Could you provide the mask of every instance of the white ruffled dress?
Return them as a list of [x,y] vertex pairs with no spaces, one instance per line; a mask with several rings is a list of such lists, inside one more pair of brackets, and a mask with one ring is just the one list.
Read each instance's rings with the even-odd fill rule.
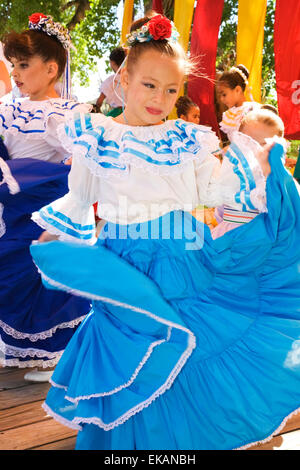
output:
[[[61,128],[61,135],[73,157],[68,194],[32,214],[35,221],[60,237],[59,241],[33,245],[30,250],[46,286],[78,295],[92,300],[93,309],[71,339],[52,376],[52,385],[44,405],[47,412],[60,422],[78,430],[76,449],[165,449],[174,450],[203,449],[233,449],[267,438],[281,426],[287,416],[299,409],[300,397],[299,337],[300,325],[299,303],[300,281],[299,274],[300,248],[297,237],[300,227],[299,194],[291,175],[284,171],[280,157],[284,151],[279,144],[274,145],[270,157],[272,172],[266,183],[255,156],[257,144],[239,133],[221,165],[212,153],[219,146],[215,134],[208,128],[177,120],[155,126],[143,127],[125,126],[101,115],[79,114]],[[209,229],[189,213],[201,203],[214,206],[225,203],[240,209],[244,207],[261,212],[254,220],[213,241]],[[98,201],[99,216],[108,221],[96,241],[92,205]]]
[[[218,238],[228,231],[237,228],[242,224],[247,223],[254,219],[258,215],[259,211],[249,209],[245,210],[245,206],[243,209],[228,205],[223,205],[215,208],[215,215],[218,225],[212,229],[212,234],[213,238]],[[250,102],[246,101],[241,106],[237,107],[235,106],[227,110],[223,113],[222,120],[220,123],[220,128],[228,137],[230,141],[234,140],[234,135],[239,129],[242,120],[247,113],[259,109],[261,105],[258,103],[251,101]]]

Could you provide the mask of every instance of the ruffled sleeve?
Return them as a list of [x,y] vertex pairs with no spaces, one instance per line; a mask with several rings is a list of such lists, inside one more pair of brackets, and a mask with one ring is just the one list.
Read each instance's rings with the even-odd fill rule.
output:
[[44,101],[32,101],[27,99],[13,103],[0,105],[0,133],[4,138],[4,142],[8,150],[11,159],[20,158],[35,158],[46,161],[60,162],[69,156],[58,137],[57,130],[59,125],[69,119],[76,111],[87,112],[91,110],[91,105],[78,103],[78,102],[52,98]]
[[237,107],[235,106],[225,111],[222,116],[222,120],[219,125],[221,130],[231,139],[232,133],[239,130],[240,125],[243,118],[247,113],[256,109],[260,108],[260,104],[253,101],[249,102],[244,102],[242,106]]
[[96,191],[99,181],[85,166],[81,164],[78,158],[74,155],[69,176],[69,191],[65,196],[42,208],[39,211],[32,214],[32,219],[40,226],[48,231],[52,234],[58,235],[59,239],[92,244],[96,242],[95,231],[95,219],[93,205],[97,200]]
[[[59,98],[43,101],[31,101],[25,98],[23,101],[0,105],[0,134],[5,134],[8,132],[17,135],[29,136],[30,138],[42,135],[52,135],[57,138],[56,132],[51,131],[59,124],[70,117],[76,112],[89,112],[91,109],[91,105],[72,101],[68,101]],[[48,127],[51,123],[51,128]]]
[[92,109],[92,105],[82,103],[65,101],[64,105],[59,103],[53,105],[52,109],[49,109],[45,118],[45,141],[52,147],[57,149],[61,153],[65,152],[65,147],[62,143],[59,137],[58,133],[58,129],[60,125],[72,118],[73,114],[81,112],[83,113],[87,113]]
[[[200,199],[203,204],[212,207],[220,206],[224,204],[241,211],[249,211],[267,212],[266,195],[266,180],[256,156],[261,149],[260,145],[248,136],[238,132],[232,134],[232,141],[224,157],[222,164],[214,167],[211,174],[211,178],[205,192],[202,189],[202,201],[200,193]],[[201,177],[201,173],[198,169],[197,175],[198,185],[201,190],[203,185]]]

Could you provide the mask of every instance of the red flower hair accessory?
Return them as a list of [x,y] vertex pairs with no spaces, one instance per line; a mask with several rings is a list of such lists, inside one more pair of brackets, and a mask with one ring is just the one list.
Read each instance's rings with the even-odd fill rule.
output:
[[59,23],[53,21],[53,19],[50,15],[48,16],[41,13],[33,13],[29,18],[29,29],[33,29],[42,31],[50,36],[56,37],[61,43],[65,49],[69,49],[71,46],[71,39],[68,30]]
[[172,25],[171,21],[167,18],[160,15],[156,15],[158,16],[153,17],[148,23],[149,34],[150,33],[154,40],[158,40],[167,39],[171,37],[172,31]]
[[29,23],[35,24],[39,23],[41,18],[47,18],[47,16],[41,13],[35,13],[30,16],[29,17]]
[[147,42],[153,40],[171,40],[175,41],[178,39],[179,35],[173,23],[167,18],[161,15],[157,15],[152,18],[139,29],[136,30],[127,35],[127,39],[126,46],[130,47],[138,42]]

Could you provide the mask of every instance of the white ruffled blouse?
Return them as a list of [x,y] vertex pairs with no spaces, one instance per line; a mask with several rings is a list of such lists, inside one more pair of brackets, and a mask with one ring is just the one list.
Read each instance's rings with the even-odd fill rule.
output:
[[200,204],[214,207],[223,204],[227,204],[240,210],[256,209],[261,212],[266,211],[265,189],[265,180],[255,155],[260,146],[246,135],[238,134],[234,143],[221,165],[213,153],[219,149],[219,142],[214,132],[208,127],[193,124],[179,119],[168,121],[160,125],[141,127],[128,126],[115,122],[112,118],[97,114],[86,114],[78,113],[65,125],[59,126],[58,131],[61,141],[73,156],[72,165],[69,177],[69,193],[33,214],[33,218],[39,225],[63,239],[70,239],[91,243],[95,242],[95,228],[93,204],[98,202],[98,216],[110,222],[121,224],[139,223],[154,219],[176,209],[191,211]]
[[91,105],[66,100],[59,98],[53,98],[43,101],[32,101],[28,99],[24,99],[13,103],[0,105],[0,135],[2,135],[8,152],[11,159],[22,158],[34,158],[45,161],[50,161],[56,163],[60,162],[65,158],[70,156],[60,141],[57,136],[57,127],[68,118],[76,111],[87,112],[91,111]]

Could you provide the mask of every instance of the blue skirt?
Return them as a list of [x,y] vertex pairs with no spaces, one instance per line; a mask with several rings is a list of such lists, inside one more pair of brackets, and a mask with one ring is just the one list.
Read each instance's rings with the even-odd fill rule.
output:
[[37,240],[43,230],[31,220],[32,212],[39,209],[47,203],[64,195],[68,189],[67,183],[70,167],[62,164],[56,164],[27,158],[5,161],[1,166],[5,184],[0,185],[0,324],[0,365],[7,366],[29,367],[36,366],[48,367],[56,364],[78,325],[91,308],[88,300],[73,296],[67,293],[50,291],[43,286],[39,272],[32,259],[29,248],[33,240]]
[[272,172],[267,181],[268,213],[261,214],[252,221],[213,240],[207,227],[188,214],[177,211],[147,223],[127,226],[106,224],[96,245],[87,247],[70,243],[53,242],[31,246],[31,253],[42,274],[44,285],[51,289],[61,289],[93,300],[93,308],[70,341],[52,376],[52,385],[44,405],[45,410],[60,422],[78,430],[76,449],[209,450],[245,448],[253,443],[270,438],[285,422],[287,417],[298,411],[300,403],[300,212],[299,187],[281,163],[281,146],[275,146],[270,155]]

